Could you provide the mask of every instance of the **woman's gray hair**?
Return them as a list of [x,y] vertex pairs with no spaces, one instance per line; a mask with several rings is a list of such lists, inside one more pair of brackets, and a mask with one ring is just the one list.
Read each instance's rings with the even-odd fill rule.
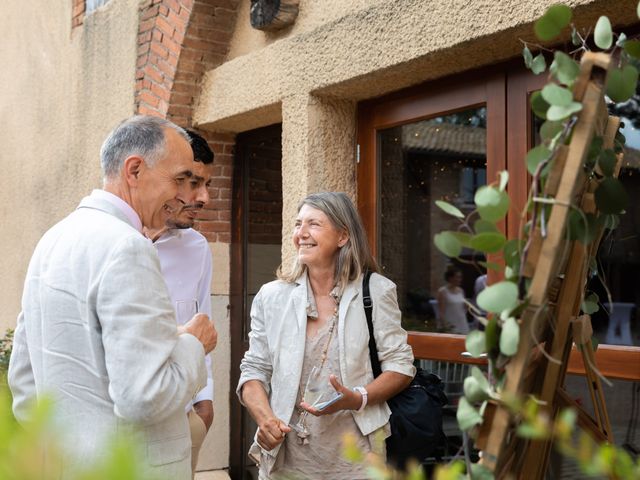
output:
[[154,116],[137,115],[124,120],[111,132],[102,145],[100,153],[101,166],[105,179],[112,179],[117,177],[121,170],[125,159],[133,155],[140,156],[148,166],[152,166],[163,156],[165,148],[165,129],[174,129],[190,143],[190,138],[184,130],[168,120]]
[[[379,268],[371,253],[362,221],[351,199],[344,192],[321,192],[308,195],[298,206],[298,213],[305,204],[321,211],[329,218],[335,228],[348,234],[348,241],[341,247],[336,261],[334,277],[336,282],[343,290],[349,282],[357,279],[366,270],[378,272]],[[282,264],[278,270],[278,278],[287,282],[292,283],[304,273],[307,267],[299,262],[297,256],[289,273],[284,273]]]

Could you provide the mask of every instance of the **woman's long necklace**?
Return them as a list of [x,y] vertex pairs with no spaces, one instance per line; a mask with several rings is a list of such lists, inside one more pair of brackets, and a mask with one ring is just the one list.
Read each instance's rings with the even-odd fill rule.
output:
[[[328,355],[328,351],[334,330],[336,326],[338,317],[338,313],[339,299],[338,295],[332,292],[330,295],[334,301],[335,305],[333,313],[329,320],[329,327],[328,336],[322,351],[320,365],[319,367],[314,367],[309,376],[313,375],[313,371],[317,369],[319,373],[317,374],[321,374]],[[300,415],[299,420],[294,428],[301,444],[305,445],[309,443],[308,440],[309,432],[306,424],[306,420],[309,413],[307,410],[301,409],[299,411]],[[309,384],[309,379],[307,379],[307,386],[305,389],[305,394]]]

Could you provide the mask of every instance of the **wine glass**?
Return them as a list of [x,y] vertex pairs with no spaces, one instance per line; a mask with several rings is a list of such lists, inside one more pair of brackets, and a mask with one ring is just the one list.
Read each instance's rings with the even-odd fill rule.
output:
[[193,316],[197,314],[199,309],[198,306],[198,301],[195,299],[185,299],[183,300],[179,300],[175,302],[176,318],[178,324],[183,325],[193,318]]

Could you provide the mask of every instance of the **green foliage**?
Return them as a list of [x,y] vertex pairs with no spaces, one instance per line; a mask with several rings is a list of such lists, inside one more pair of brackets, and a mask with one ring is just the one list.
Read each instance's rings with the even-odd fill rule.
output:
[[546,114],[550,106],[543,98],[541,92],[537,91],[531,95],[530,102],[533,113],[538,117],[544,120],[547,120]]
[[478,330],[473,330],[466,336],[465,341],[465,347],[470,354],[474,357],[480,357],[485,351],[485,332]]
[[[58,480],[65,455],[65,449],[72,450],[74,445],[63,445],[61,432],[54,426],[53,417],[55,405],[51,399],[43,398],[32,407],[27,421],[20,425],[16,422],[11,411],[11,400],[6,386],[0,385],[0,478],[4,480]],[[103,451],[104,455],[95,463],[82,465],[73,471],[65,470],[65,478],[71,480],[157,480],[157,476],[152,477],[144,471],[137,449],[132,438],[120,437],[111,442]]]
[[502,220],[508,211],[510,201],[506,192],[491,186],[484,186],[479,188],[476,192],[474,199],[478,212],[481,218],[488,221],[495,222]]
[[581,305],[581,309],[583,313],[591,315],[591,314],[596,313],[599,309],[599,298],[596,294],[592,292],[589,296],[584,299]]
[[613,101],[618,103],[627,101],[634,95],[638,79],[638,70],[632,65],[627,65],[623,68],[615,68],[610,71],[607,86],[607,94]]
[[520,336],[520,328],[515,318],[509,317],[503,324],[502,330],[499,343],[500,351],[504,356],[513,356],[517,352]]
[[564,52],[556,51],[554,54],[554,60],[550,67],[550,72],[555,79],[560,83],[571,87],[578,76],[579,72],[579,64]]
[[543,55],[544,54],[539,53],[535,58],[534,57],[531,63],[531,69],[533,73],[537,75],[544,72],[546,69],[546,61]]
[[542,162],[545,162],[550,159],[552,152],[547,146],[543,145],[538,145],[532,149],[528,152],[526,157],[527,169],[531,175],[535,174],[538,167]]
[[609,49],[613,43],[613,35],[610,20],[605,16],[601,16],[598,20],[595,27],[594,34],[594,41],[597,46],[602,49],[605,50]]
[[572,12],[570,8],[561,4],[557,4],[548,8],[544,15],[534,23],[534,31],[537,37],[544,41],[550,41],[557,37],[565,27],[569,25],[572,16]]
[[518,289],[516,284],[510,281],[502,281],[489,286],[480,293],[477,298],[477,302],[479,307],[486,311],[496,313],[500,313],[504,311],[509,311],[515,308],[518,303]]
[[603,178],[595,192],[595,199],[598,209],[605,214],[617,214],[622,212],[628,204],[628,195],[621,182],[616,178]]
[[464,219],[465,215],[456,207],[447,202],[440,200],[436,200],[435,204],[446,213],[453,216],[457,218]]
[[[561,451],[577,461],[586,475],[603,475],[618,478],[640,478],[640,463],[633,461],[627,453],[611,445],[598,446],[582,435],[577,445],[572,444],[576,421],[575,412],[563,411],[554,418],[534,399],[508,398],[503,389],[505,367],[518,350],[521,336],[525,335],[519,320],[529,304],[528,292],[531,282],[522,266],[527,259],[531,234],[544,235],[556,201],[545,184],[561,147],[569,144],[583,105],[573,97],[580,70],[579,57],[593,45],[611,55],[617,63],[607,76],[606,93],[613,102],[625,102],[635,94],[639,76],[636,60],[640,60],[640,40],[627,38],[624,33],[614,34],[607,16],[599,17],[594,29],[581,32],[571,23],[571,9],[564,5],[552,5],[534,25],[535,35],[545,43],[560,37],[566,27],[570,27],[571,41],[577,48],[571,52],[554,52],[547,85],[530,96],[531,112],[544,121],[540,130],[541,143],[528,152],[526,158],[527,171],[532,175],[532,195],[522,216],[528,218],[520,238],[508,239],[497,229],[509,209],[510,201],[506,191],[508,173],[501,173],[496,183],[479,188],[474,197],[476,209],[464,218],[459,210],[447,211],[461,221],[459,231],[439,233],[434,239],[439,250],[447,255],[462,252],[462,248],[470,248],[496,260],[492,266],[487,261],[480,264],[501,273],[503,280],[488,286],[477,296],[477,305],[485,314],[480,319],[485,326],[485,331],[472,331],[466,336],[465,347],[473,357],[487,356],[489,361],[490,381],[475,367],[464,381],[464,397],[460,400],[457,417],[460,428],[473,435],[482,420],[482,412],[489,400],[508,405],[515,417],[518,435],[531,439],[552,439]],[[625,138],[618,130],[612,148],[605,148],[602,136],[594,135],[583,165],[585,177],[591,182],[597,182],[594,196],[597,209],[595,213],[583,211],[580,205],[571,204],[566,232],[568,240],[581,242],[588,246],[606,229],[616,228],[629,201],[627,193],[615,175]],[[543,73],[547,67],[542,45],[534,45],[536,53],[525,43],[522,53],[525,65],[535,74]],[[599,310],[599,298],[593,293],[587,292],[580,307],[584,314],[593,314]],[[480,465],[473,465],[470,478],[492,478],[491,472],[479,472]],[[597,268],[590,267],[591,275],[599,275]],[[548,309],[544,305],[537,308],[542,314]],[[587,37],[593,31],[593,44]],[[451,245],[444,245],[452,239]]]
[[458,406],[456,413],[456,417],[460,428],[465,431],[469,430],[475,426],[482,423],[482,417],[477,409],[471,405],[465,397],[461,397]]

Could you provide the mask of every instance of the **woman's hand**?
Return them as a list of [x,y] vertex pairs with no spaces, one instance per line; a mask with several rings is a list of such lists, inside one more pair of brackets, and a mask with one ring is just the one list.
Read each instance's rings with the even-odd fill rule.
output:
[[270,451],[283,442],[287,433],[291,431],[290,427],[279,419],[275,417],[271,417],[259,425],[257,436],[257,442],[265,450]]
[[338,392],[343,394],[342,398],[321,411],[313,407],[304,401],[300,403],[300,407],[315,416],[329,415],[341,410],[358,410],[362,403],[362,398],[361,394],[343,386],[337,379],[336,375],[330,375],[329,380],[334,389]]

